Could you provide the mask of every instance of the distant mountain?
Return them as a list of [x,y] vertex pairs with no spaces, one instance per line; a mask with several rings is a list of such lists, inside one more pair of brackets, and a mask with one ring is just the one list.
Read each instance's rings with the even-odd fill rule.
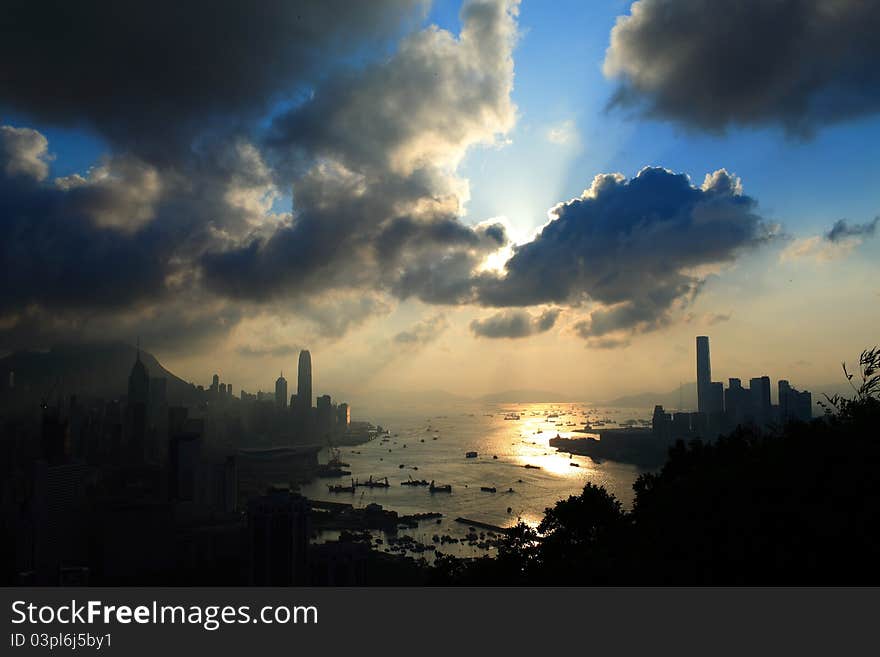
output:
[[598,405],[605,406],[627,408],[649,408],[659,404],[664,406],[667,410],[680,408],[685,410],[696,409],[697,403],[696,382],[690,382],[684,384],[679,388],[663,393],[649,392],[623,396],[607,401],[599,402]]
[[341,398],[349,399],[360,406],[381,407],[404,405],[423,407],[440,408],[456,403],[471,401],[468,397],[458,395],[442,390],[372,390],[353,393]]
[[574,397],[570,395],[564,395],[552,392],[537,390],[521,389],[519,390],[511,390],[487,394],[477,398],[481,401],[489,403],[536,403],[545,402],[556,403],[573,401]]
[[[85,397],[117,398],[126,395],[129,375],[137,355],[137,348],[122,342],[95,343],[55,345],[48,351],[19,351],[0,359],[0,380],[5,385],[9,378],[9,372],[14,372],[15,387],[33,396],[52,400],[60,396],[75,394]],[[152,354],[142,350],[140,356],[151,378],[166,378],[168,403],[184,403],[193,397],[193,386],[164,368]]]

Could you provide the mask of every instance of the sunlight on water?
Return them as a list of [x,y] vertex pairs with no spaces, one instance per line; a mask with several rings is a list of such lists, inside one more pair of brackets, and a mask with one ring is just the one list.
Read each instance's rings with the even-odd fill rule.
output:
[[[605,422],[608,427],[629,419],[646,419],[648,410],[594,409],[581,404],[472,404],[453,407],[443,414],[375,414],[370,416],[389,430],[390,434],[358,446],[341,448],[341,457],[356,480],[389,478],[390,488],[357,488],[355,493],[330,493],[327,484],[349,483],[348,479],[318,479],[302,487],[302,492],[312,499],[348,503],[360,506],[373,502],[403,514],[434,511],[444,514],[440,523],[423,524],[419,529],[402,531],[429,542],[433,533],[463,534],[469,525],[455,522],[456,517],[507,527],[520,520],[534,527],[540,523],[545,509],[561,499],[580,492],[587,481],[607,487],[626,507],[632,503],[632,484],[640,471],[634,466],[611,462],[596,463],[588,457],[561,453],[549,446],[549,440],[558,435],[565,437],[597,436],[582,432],[585,423]],[[427,487],[401,486],[408,478],[452,485],[452,493],[431,493]],[[471,547],[458,546],[458,554],[470,554]],[[324,461],[330,456],[326,449],[319,457]],[[468,458],[466,452],[476,452],[476,457]]]

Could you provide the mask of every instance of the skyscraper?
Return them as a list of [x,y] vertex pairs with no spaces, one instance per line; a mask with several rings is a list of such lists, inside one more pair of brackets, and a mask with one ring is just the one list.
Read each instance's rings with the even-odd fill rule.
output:
[[130,373],[128,383],[128,396],[127,400],[129,404],[134,403],[139,403],[148,404],[150,400],[150,378],[145,365],[141,362],[139,349],[138,349],[135,362]]
[[126,424],[129,458],[136,463],[141,463],[145,459],[148,435],[150,391],[150,377],[145,365],[141,362],[139,347],[136,359],[129,376],[128,385],[128,394],[126,410]]
[[310,351],[304,350],[299,354],[298,370],[297,391],[295,403],[293,403],[294,431],[298,441],[302,443],[307,443],[313,439],[315,426],[312,402],[312,373]]
[[298,370],[297,395],[297,403],[304,409],[311,409],[312,405],[312,372],[310,352],[307,350],[302,350],[299,355]]
[[753,419],[760,425],[766,424],[770,420],[771,404],[771,387],[769,375],[768,376],[756,377],[750,379],[750,400],[751,410],[754,415]]
[[743,421],[750,407],[750,391],[742,387],[740,378],[729,378],[729,386],[724,395],[725,400],[724,407],[730,421],[738,424]]
[[340,403],[337,408],[337,427],[344,432],[349,429],[351,420],[350,407],[348,403]]
[[696,343],[697,383],[698,412],[709,412],[709,404],[711,380],[711,370],[710,361],[709,340],[708,336],[696,336]]
[[335,419],[332,403],[331,395],[322,395],[317,398],[316,403],[316,421],[317,437],[322,441],[328,441],[332,432]]
[[283,375],[282,371],[281,374],[276,381],[275,388],[275,398],[277,407],[282,409],[287,407],[287,382]]

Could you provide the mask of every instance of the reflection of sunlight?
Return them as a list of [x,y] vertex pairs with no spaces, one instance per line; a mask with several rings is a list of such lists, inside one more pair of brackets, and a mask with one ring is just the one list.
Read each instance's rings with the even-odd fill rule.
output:
[[531,465],[539,467],[540,471],[557,477],[583,478],[596,472],[593,462],[587,457],[575,455],[571,457],[566,453],[558,451],[549,445],[549,440],[557,436],[565,438],[599,437],[592,433],[572,432],[573,429],[583,427],[585,421],[581,413],[580,409],[569,404],[521,404],[509,410],[520,415],[520,420],[504,421],[504,435],[510,439],[511,445],[510,455],[519,466]]
[[543,515],[527,512],[518,518],[518,521],[522,522],[527,525],[533,529],[537,529],[538,526],[543,519]]

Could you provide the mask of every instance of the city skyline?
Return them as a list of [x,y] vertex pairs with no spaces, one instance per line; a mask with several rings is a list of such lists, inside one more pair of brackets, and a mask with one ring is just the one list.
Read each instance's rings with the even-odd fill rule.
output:
[[[230,43],[221,48],[207,34],[163,33],[164,60],[150,57],[150,35],[168,26],[105,15],[94,7],[60,23],[47,16],[7,28],[3,61],[29,63],[12,69],[0,97],[0,199],[4,201],[2,262],[9,278],[0,301],[0,355],[64,342],[143,338],[144,345],[177,375],[194,382],[217,370],[241,389],[271,386],[264,373],[284,369],[304,346],[326,365],[314,386],[360,396],[372,391],[447,391],[473,396],[511,389],[537,389],[589,400],[671,388],[694,377],[684,357],[694,334],[710,333],[733,348],[712,363],[720,381],[737,372],[784,372],[801,386],[817,390],[837,380],[839,367],[873,342],[880,321],[876,181],[880,166],[866,146],[880,138],[880,123],[872,92],[855,93],[848,71],[859,70],[870,90],[874,74],[861,68],[876,48],[855,26],[874,23],[873,8],[847,5],[830,21],[815,19],[810,3],[764,11],[759,4],[719,24],[709,2],[694,7],[731,45],[750,33],[749,20],[810,27],[805,34],[782,27],[760,43],[724,51],[748,58],[748,66],[729,65],[678,11],[660,21],[659,0],[604,5],[503,0],[389,0],[329,14],[281,6],[253,17],[268,26],[259,44],[232,9],[211,10],[214,23],[228,26]],[[102,35],[82,49],[33,51],[28,26],[39,24],[54,35],[70,29]],[[91,49],[114,51],[118,68],[93,69]],[[667,45],[681,40],[702,56],[681,62]],[[70,57],[77,75],[58,77],[54,61]],[[730,70],[765,71],[757,88]],[[833,54],[817,66],[806,43]],[[693,79],[726,80],[722,88],[693,86]],[[185,10],[195,25],[204,8],[196,1]],[[848,48],[840,48],[840,34],[852,34]],[[800,81],[789,86],[780,71]]]
[[[161,587],[206,601],[227,587],[457,587],[866,585],[880,578],[880,441],[875,440],[880,419],[880,157],[880,3],[851,0],[368,0],[42,2],[9,0],[0,27],[0,585],[22,587]],[[80,630],[47,627],[15,627],[11,646],[85,647]],[[355,614],[363,596],[340,592]]]

